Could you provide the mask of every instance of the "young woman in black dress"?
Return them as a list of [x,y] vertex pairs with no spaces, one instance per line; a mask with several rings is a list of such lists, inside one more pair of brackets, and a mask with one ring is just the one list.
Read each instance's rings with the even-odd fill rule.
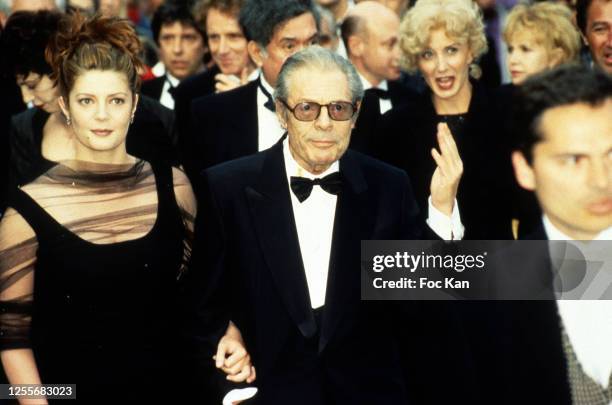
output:
[[[186,391],[180,378],[184,363],[179,331],[181,316],[181,280],[189,260],[196,204],[190,183],[182,171],[172,167],[164,160],[147,162],[127,153],[126,136],[138,104],[140,43],[132,27],[124,20],[100,17],[87,20],[78,15],[65,20],[47,48],[47,60],[54,70],[50,78],[57,81],[61,116],[73,141],[74,150],[70,159],[59,162],[28,184],[13,191],[8,200],[8,209],[0,225],[0,343],[2,364],[11,383],[50,383],[77,384],[77,398],[88,403],[112,399],[147,401],[180,397]],[[227,354],[235,353],[222,368],[235,380],[253,379],[248,356],[241,345],[239,332],[230,324],[221,344]]]

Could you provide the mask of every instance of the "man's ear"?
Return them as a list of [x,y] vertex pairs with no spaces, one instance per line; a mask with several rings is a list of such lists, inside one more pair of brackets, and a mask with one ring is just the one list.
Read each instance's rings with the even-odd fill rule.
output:
[[348,47],[347,52],[349,56],[354,56],[360,58],[363,54],[365,46],[363,39],[358,35],[351,35],[348,39]]
[[280,100],[276,99],[275,102],[275,108],[277,117],[282,128],[286,130],[287,129],[286,114],[287,112],[284,105],[283,104]]
[[58,99],[58,104],[63,114],[66,119],[70,118],[70,115],[66,104],[63,96],[60,96]]
[[532,191],[534,191],[536,187],[535,175],[533,169],[527,161],[523,153],[515,150],[512,154],[512,162],[516,179],[520,186],[525,189]]
[[250,57],[257,67],[260,68],[263,64],[264,55],[264,51],[260,46],[259,44],[252,40],[250,40],[247,45],[247,50]]

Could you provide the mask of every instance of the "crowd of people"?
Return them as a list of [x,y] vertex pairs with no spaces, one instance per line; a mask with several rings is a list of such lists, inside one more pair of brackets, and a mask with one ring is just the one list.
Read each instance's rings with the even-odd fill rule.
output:
[[[11,384],[77,384],[77,400],[86,403],[163,400],[172,403],[275,404],[539,404],[612,405],[612,303],[608,301],[361,301],[361,240],[546,240],[587,241],[612,239],[612,0],[516,2],[511,0],[64,0],[0,0],[0,151],[0,356],[4,380]],[[21,398],[19,404],[53,404],[56,397]]]

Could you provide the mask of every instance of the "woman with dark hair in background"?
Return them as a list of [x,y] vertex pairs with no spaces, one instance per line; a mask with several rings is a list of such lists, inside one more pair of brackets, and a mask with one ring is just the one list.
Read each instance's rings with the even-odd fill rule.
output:
[[[171,167],[164,159],[141,160],[127,152],[126,137],[139,102],[139,40],[127,21],[99,16],[89,20],[78,15],[63,20],[47,49],[47,60],[54,70],[46,79],[57,84],[58,97],[58,119],[63,119],[73,150],[30,183],[10,193],[6,215],[0,224],[0,356],[10,383],[77,384],[77,398],[89,403],[121,398],[141,403],[160,399],[171,400],[184,393],[182,349],[179,339],[181,281],[189,260],[196,204],[190,183],[182,171]],[[251,375],[250,361],[242,346],[239,331],[230,324],[220,344],[226,347],[224,354],[235,353],[222,368],[235,381],[242,381]]]

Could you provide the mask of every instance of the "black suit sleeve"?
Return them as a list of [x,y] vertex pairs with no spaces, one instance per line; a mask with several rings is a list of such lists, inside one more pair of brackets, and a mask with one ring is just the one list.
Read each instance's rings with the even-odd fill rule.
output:
[[224,395],[233,388],[240,388],[241,384],[235,384],[227,381],[223,372],[215,368],[213,356],[216,352],[218,343],[225,333],[230,319],[229,298],[232,292],[229,288],[228,280],[229,276],[225,263],[226,238],[222,218],[221,211],[206,177],[201,183],[201,190],[195,228],[195,238],[192,256],[192,268],[186,279],[184,335],[188,352],[186,358],[190,360],[194,386],[207,385],[208,391],[202,397],[206,404],[214,398],[215,403],[220,403]]

